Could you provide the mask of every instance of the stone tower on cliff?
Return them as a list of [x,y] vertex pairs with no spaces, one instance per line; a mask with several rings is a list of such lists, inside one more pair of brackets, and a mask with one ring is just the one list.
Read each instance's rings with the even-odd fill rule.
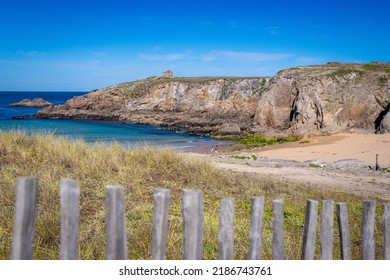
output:
[[167,70],[167,71],[162,72],[162,77],[171,78],[173,77],[173,72],[171,70]]

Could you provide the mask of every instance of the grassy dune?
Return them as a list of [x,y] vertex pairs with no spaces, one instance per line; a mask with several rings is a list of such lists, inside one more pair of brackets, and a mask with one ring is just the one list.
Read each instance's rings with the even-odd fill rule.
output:
[[[158,150],[149,148],[125,149],[118,145],[107,147],[103,145],[89,146],[82,142],[77,142],[46,135],[37,135],[29,136],[22,132],[0,133],[0,259],[9,259],[11,252],[15,187],[18,176],[39,176],[39,188],[37,226],[34,244],[34,259],[59,259],[60,215],[59,210],[60,206],[59,187],[61,178],[79,179],[81,188],[80,207],[81,211],[80,236],[80,259],[105,259],[105,216],[104,201],[106,185],[123,185],[126,193],[126,213],[128,236],[128,258],[133,259],[150,259],[151,243],[151,226],[153,207],[153,191],[157,188],[168,188],[172,190],[169,214],[167,253],[167,259],[182,259],[182,249],[181,189],[203,189],[205,203],[204,248],[203,259],[216,259],[218,255],[218,214],[221,197],[236,197],[235,234],[235,259],[246,259],[248,252],[249,226],[251,195],[264,195],[266,199],[263,236],[263,258],[268,259],[272,258],[271,199],[281,198],[285,201],[286,253],[288,259],[299,259],[301,255],[302,234],[306,199],[332,199],[349,203],[352,254],[353,258],[360,258],[361,202],[364,198],[342,193],[312,191],[302,186],[294,185],[246,174],[241,174],[217,170],[210,163],[168,150]],[[382,225],[380,209],[378,209],[376,225],[377,245],[377,255],[381,252],[381,239],[379,235]],[[337,226],[335,226],[335,259],[340,257]],[[321,250],[317,244],[317,259]]]

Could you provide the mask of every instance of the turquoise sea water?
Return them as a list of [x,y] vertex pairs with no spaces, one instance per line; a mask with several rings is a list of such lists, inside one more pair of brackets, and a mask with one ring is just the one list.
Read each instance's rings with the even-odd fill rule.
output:
[[11,119],[15,116],[34,115],[41,108],[10,107],[9,104],[17,102],[25,98],[33,98],[40,97],[54,104],[60,104],[75,96],[84,94],[86,92],[12,92],[0,91],[0,131],[21,130],[31,133],[52,133],[57,136],[63,136],[72,139],[82,139],[89,143],[103,142],[109,144],[114,142],[118,142],[124,146],[149,145],[189,150],[195,150],[200,148],[207,149],[213,145],[219,144],[221,142],[211,138],[189,135],[182,131],[177,132],[169,130],[163,127],[135,124],[129,124],[117,122],[81,120],[58,120],[36,119]]

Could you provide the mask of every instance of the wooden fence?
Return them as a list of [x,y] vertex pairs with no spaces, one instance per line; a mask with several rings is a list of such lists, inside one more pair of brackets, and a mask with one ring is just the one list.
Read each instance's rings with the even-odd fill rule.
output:
[[[13,239],[12,244],[12,259],[32,259],[37,203],[38,181],[36,177],[22,177],[18,180],[16,192],[16,206]],[[79,254],[78,249],[79,219],[79,201],[80,189],[78,181],[67,179],[61,179],[61,218],[60,259],[77,259]],[[127,258],[127,240],[126,233],[124,192],[122,186],[107,186],[105,199],[106,215],[106,257],[111,260]],[[202,259],[203,239],[203,193],[199,190],[182,190],[183,200],[182,210],[183,218],[183,260]],[[155,260],[167,259],[165,253],[167,233],[168,209],[170,198],[170,189],[157,189],[154,193],[154,203],[151,256]],[[232,259],[234,247],[233,233],[234,225],[234,213],[235,205],[234,198],[226,198],[221,201],[218,241],[219,251],[219,259]],[[252,197],[249,243],[250,245],[248,259],[252,260],[261,259],[263,217],[265,202],[264,197]],[[332,259],[334,230],[334,201],[324,200],[322,204],[322,209],[320,225],[320,244],[321,251],[320,258],[325,260]],[[318,201],[308,200],[307,202],[303,236],[302,259],[313,260],[315,255],[316,231],[318,216]],[[374,224],[376,203],[372,201],[364,201],[362,217],[362,259],[373,260],[375,255]],[[272,226],[273,230],[272,249],[272,258],[276,260],[285,260],[284,216],[282,200],[272,200]],[[336,211],[340,236],[341,259],[350,259],[350,243],[347,208],[346,203],[336,203]],[[390,204],[383,204],[383,259],[390,260]]]

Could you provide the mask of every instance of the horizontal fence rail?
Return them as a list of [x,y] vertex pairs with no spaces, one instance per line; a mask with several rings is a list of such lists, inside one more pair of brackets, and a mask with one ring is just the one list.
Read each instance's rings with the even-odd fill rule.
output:
[[[19,260],[33,259],[33,243],[36,220],[38,181],[37,177],[20,177],[17,182],[12,250],[12,259]],[[79,231],[80,209],[79,205],[80,189],[78,181],[63,178],[60,185],[61,210],[60,259],[79,259]],[[106,258],[110,260],[127,259],[127,243],[125,213],[125,196],[123,186],[107,186],[105,199],[106,217]],[[188,260],[202,259],[203,245],[203,192],[199,190],[182,190],[183,238],[183,259]],[[168,211],[170,200],[170,189],[156,189],[153,196],[154,202],[154,208],[152,222],[151,258],[155,260],[162,260],[166,259],[167,226],[168,222]],[[226,198],[221,201],[220,207],[218,240],[219,260],[233,259],[234,253],[234,224],[235,202],[234,198]],[[265,204],[265,197],[252,196],[248,259],[254,260],[261,259],[263,219]],[[322,208],[320,222],[320,259],[328,260],[332,259],[334,236],[334,201],[324,200],[321,204]],[[319,201],[307,200],[302,240],[302,259],[313,260],[315,256],[315,248],[317,232],[318,209]],[[282,260],[286,258],[283,201],[279,199],[272,201],[272,260]],[[376,205],[375,201],[363,201],[361,241],[362,247],[362,259],[372,260],[375,256],[374,226]],[[341,258],[347,260],[351,258],[350,239],[347,204],[343,203],[336,203],[336,210],[339,233]],[[390,260],[390,204],[383,204],[383,259]]]

